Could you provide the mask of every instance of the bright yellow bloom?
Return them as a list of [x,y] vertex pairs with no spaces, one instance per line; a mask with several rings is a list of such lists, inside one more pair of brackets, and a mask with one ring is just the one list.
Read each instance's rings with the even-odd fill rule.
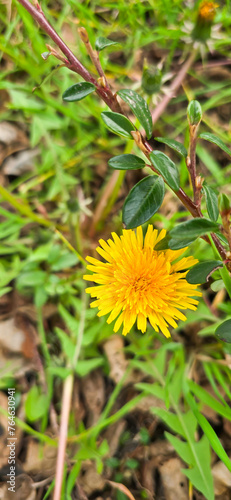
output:
[[91,297],[97,298],[90,306],[99,308],[98,316],[109,315],[107,322],[110,323],[117,318],[114,327],[116,333],[123,323],[123,336],[129,332],[137,319],[137,328],[143,332],[146,332],[148,318],[155,331],[161,331],[166,337],[170,337],[169,326],[177,327],[176,320],[186,320],[185,315],[178,309],[190,309],[195,310],[198,303],[192,296],[198,296],[202,294],[196,290],[197,286],[188,283],[185,278],[188,271],[184,271],[198,262],[192,257],[187,257],[175,262],[185,249],[174,251],[169,249],[164,251],[155,251],[155,245],[167,235],[164,229],[159,233],[150,224],[144,239],[142,227],[138,227],[136,233],[132,230],[123,230],[122,236],[112,233],[113,239],[99,241],[101,247],[97,247],[97,252],[107,261],[104,263],[92,257],[86,257],[91,264],[87,266],[88,270],[93,271],[94,275],[85,275],[84,280],[96,282],[98,286],[87,288],[85,292],[90,293]]

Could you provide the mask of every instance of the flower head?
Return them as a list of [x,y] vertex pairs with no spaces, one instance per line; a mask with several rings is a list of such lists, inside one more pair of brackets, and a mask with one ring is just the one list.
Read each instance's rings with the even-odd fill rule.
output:
[[136,233],[132,230],[123,230],[122,236],[112,233],[113,240],[99,240],[100,246],[96,250],[107,261],[104,263],[92,257],[87,257],[89,264],[86,269],[93,271],[94,275],[85,275],[84,279],[95,282],[98,286],[87,288],[86,292],[96,299],[90,306],[99,308],[98,316],[109,315],[107,322],[110,323],[117,318],[114,327],[116,333],[123,323],[123,332],[124,336],[130,331],[136,320],[138,329],[145,333],[148,319],[155,331],[161,331],[166,337],[170,337],[169,326],[177,327],[176,320],[186,320],[185,315],[179,310],[190,309],[195,310],[199,302],[191,296],[198,296],[202,294],[196,290],[197,286],[188,283],[185,278],[187,273],[186,269],[197,263],[197,260],[192,257],[186,257],[176,262],[177,259],[186,249],[176,250],[155,251],[155,247],[159,241],[165,237],[166,230],[159,232],[149,225],[144,239],[142,227],[138,227]]
[[218,6],[219,5],[215,3],[210,1],[205,0],[203,1],[202,1],[199,7],[198,17],[206,21],[213,21],[216,13],[216,9]]

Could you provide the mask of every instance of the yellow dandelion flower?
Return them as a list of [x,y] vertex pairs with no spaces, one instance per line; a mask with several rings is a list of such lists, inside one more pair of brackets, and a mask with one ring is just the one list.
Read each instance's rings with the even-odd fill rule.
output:
[[199,7],[199,17],[207,21],[213,21],[214,18],[216,13],[216,9],[218,6],[219,5],[215,3],[210,1],[204,0],[206,1],[202,1]]
[[132,230],[123,230],[123,234],[119,237],[116,233],[112,233],[112,238],[105,242],[102,238],[99,242],[101,246],[96,249],[99,254],[106,262],[102,262],[92,257],[87,257],[89,271],[93,271],[93,275],[84,275],[85,280],[95,282],[98,286],[87,288],[86,292],[96,299],[90,306],[99,308],[98,316],[109,315],[107,322],[110,323],[116,319],[113,331],[117,332],[123,323],[123,335],[128,334],[137,319],[137,328],[145,333],[148,319],[155,331],[161,331],[166,337],[170,337],[169,326],[177,327],[176,320],[186,320],[185,316],[180,310],[189,309],[196,310],[198,301],[191,297],[201,295],[196,285],[189,284],[186,280],[187,269],[198,262],[194,257],[186,257],[176,262],[176,260],[186,249],[174,251],[169,249],[164,251],[155,251],[155,245],[167,235],[165,229],[159,232],[149,224],[145,237],[143,235],[142,227],[138,227],[136,233]]

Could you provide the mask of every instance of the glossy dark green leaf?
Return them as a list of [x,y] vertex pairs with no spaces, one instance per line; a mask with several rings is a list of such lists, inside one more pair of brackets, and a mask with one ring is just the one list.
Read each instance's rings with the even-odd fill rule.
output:
[[224,342],[229,343],[231,343],[231,319],[225,321],[219,325],[215,332],[216,337],[217,337]]
[[195,265],[187,274],[186,279],[188,283],[195,284],[201,284],[207,281],[211,274],[220,267],[223,267],[223,263],[222,261],[214,260],[209,260],[211,261],[201,262]]
[[194,238],[192,239],[193,238],[178,239],[170,238],[168,246],[171,250],[177,250],[188,247],[190,244],[194,242]]
[[121,114],[108,111],[110,112],[103,112],[102,111],[101,116],[104,122],[109,129],[110,130],[120,136],[130,139],[132,139],[131,132],[131,131],[135,131],[135,127],[133,125],[126,117]]
[[104,37],[98,37],[96,40],[95,44],[95,48],[98,52],[103,50],[105,48],[114,45],[118,44],[118,42],[114,41],[113,41]]
[[144,168],[145,166],[145,162],[139,157],[135,155],[131,154],[126,154],[122,155],[119,155],[112,158],[108,161],[109,166],[115,169],[122,170],[130,170]]
[[159,251],[168,249],[169,247],[169,242],[171,238],[168,233],[164,238],[159,241],[155,246],[155,250]]
[[164,197],[164,182],[161,177],[153,176],[148,176],[140,181],[133,187],[125,201],[123,208],[122,214],[122,218],[124,223],[128,229],[136,227],[143,224],[151,218],[157,211],[161,205]]
[[160,242],[159,241],[155,247],[155,250],[159,251],[169,249],[176,250],[184,248],[191,244],[194,240],[195,239],[183,239],[179,240],[171,238],[170,233],[168,233]]
[[231,151],[225,144],[222,140],[213,134],[209,133],[201,133],[199,136],[200,139],[203,139],[215,144],[219,147],[230,156],[231,156]]
[[62,98],[65,101],[69,102],[78,101],[84,98],[95,90],[96,87],[91,83],[87,82],[81,82],[76,84],[75,84],[70,87],[63,93]]
[[170,159],[164,153],[157,151],[153,151],[150,155],[150,159],[155,168],[163,177],[167,183],[174,191],[178,191],[180,186],[179,172],[174,162]]
[[146,102],[141,96],[134,91],[129,89],[123,89],[118,92],[118,94],[129,106],[143,127],[149,140],[152,135],[152,117],[150,111]]
[[187,151],[183,144],[177,141],[172,139],[168,139],[161,137],[155,137],[156,142],[157,141],[165,144],[177,152],[185,158],[187,157]]
[[219,231],[219,224],[208,219],[202,218],[194,218],[196,219],[189,220],[178,225],[169,232],[171,239],[179,240],[180,239],[185,239],[192,240],[209,233]]
[[203,184],[203,191],[205,195],[206,205],[208,214],[211,220],[216,222],[219,216],[218,201],[218,197],[213,189],[205,184],[204,186]]

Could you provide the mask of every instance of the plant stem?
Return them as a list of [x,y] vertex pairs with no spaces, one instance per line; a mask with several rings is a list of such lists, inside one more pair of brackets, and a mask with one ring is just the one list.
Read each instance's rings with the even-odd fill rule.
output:
[[110,88],[107,81],[106,77],[101,65],[98,52],[94,50],[93,49],[89,40],[88,34],[85,28],[81,27],[78,31],[80,35],[80,37],[84,44],[94,66],[95,66],[96,70],[101,78],[103,78],[105,82],[105,87]]
[[65,461],[66,444],[67,440],[69,416],[71,407],[71,402],[74,379],[75,367],[78,361],[80,353],[84,330],[85,325],[85,321],[87,302],[87,296],[84,289],[83,291],[82,298],[82,312],[81,312],[79,328],[77,338],[76,346],[72,362],[71,363],[72,369],[72,373],[69,374],[64,383],[62,398],[61,409],[61,420],[59,438],[59,443],[57,460],[56,467],[55,484],[53,500],[61,500],[61,494],[63,477],[63,473]]
[[65,380],[64,385],[61,406],[62,410],[61,417],[61,421],[59,437],[59,443],[57,460],[56,469],[56,476],[54,492],[53,500],[60,500],[61,496],[62,483],[63,479],[63,472],[65,460],[65,456],[66,444],[68,428],[69,415],[71,406],[71,401],[73,385],[74,377],[71,373]]
[[[110,88],[101,86],[97,81],[80,62],[59,36],[47,20],[39,4],[34,7],[29,0],[17,0],[31,15],[38,23],[43,30],[47,33],[60,49],[67,59],[66,66],[71,70],[79,74],[85,80],[94,84],[98,95],[109,107],[112,111],[125,114],[117,100],[116,96],[112,92]],[[169,88],[168,94],[164,97],[160,103],[155,109],[152,116],[153,124],[157,121],[182,83],[189,69],[192,65],[197,55],[197,50],[193,48],[191,54],[185,62]],[[177,191],[174,191],[183,204],[193,217],[203,217],[199,208],[188,196],[181,188]],[[214,234],[213,237],[213,241],[222,257],[224,259],[226,255],[225,249]],[[146,139],[141,136],[142,147],[140,144],[142,151],[147,150],[146,156],[152,151],[152,148]],[[203,238],[209,242],[209,238],[205,237]]]
[[194,201],[197,206],[199,201],[197,186],[196,188],[196,174],[197,176],[196,169],[196,128],[198,127],[192,126],[190,124],[190,139],[189,150],[189,154],[187,158],[187,165],[189,172],[192,184],[194,196]]
[[197,50],[193,49],[190,56],[189,57],[181,68],[179,72],[170,86],[167,93],[159,104],[155,109],[152,115],[153,125],[154,125],[163,113],[171,99],[174,97],[177,91],[183,82],[184,79],[188,71],[192,65],[197,55]]
[[109,88],[105,89],[99,85],[97,81],[90,73],[81,63],[57,33],[47,20],[39,4],[37,4],[37,8],[31,4],[29,0],[17,0],[31,15],[38,23],[39,25],[48,35],[60,49],[67,59],[66,66],[73,71],[77,73],[86,81],[94,84],[96,88],[97,93],[112,110],[121,113],[121,108],[116,98],[112,92]]

